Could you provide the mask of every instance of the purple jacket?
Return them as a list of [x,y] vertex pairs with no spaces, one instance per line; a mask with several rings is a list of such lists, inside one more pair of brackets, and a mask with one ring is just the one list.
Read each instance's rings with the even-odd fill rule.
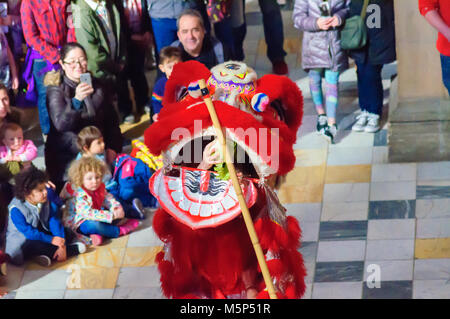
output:
[[[306,70],[317,68],[325,68],[340,72],[348,68],[348,59],[346,53],[341,49],[340,42],[340,34],[339,27],[335,30],[321,31],[317,25],[317,19],[322,16],[319,6],[323,1],[321,0],[296,0],[293,13],[293,18],[294,26],[299,30],[304,31],[302,49],[302,67]],[[350,0],[329,0],[331,16],[337,15],[343,24],[349,11]]]

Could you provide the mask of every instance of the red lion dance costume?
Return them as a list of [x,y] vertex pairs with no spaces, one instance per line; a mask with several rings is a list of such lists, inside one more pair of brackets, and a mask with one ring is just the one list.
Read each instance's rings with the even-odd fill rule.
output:
[[[256,289],[258,298],[269,298],[251,241],[241,214],[234,190],[229,181],[219,178],[215,172],[201,170],[181,159],[198,139],[215,136],[207,106],[198,93],[197,81],[202,78],[207,82],[219,120],[228,137],[240,150],[244,150],[253,165],[253,176],[244,175],[243,191],[276,291],[278,298],[301,298],[305,290],[304,278],[306,274],[302,256],[299,252],[301,231],[296,219],[290,216],[286,217],[285,212],[269,184],[274,177],[285,175],[294,167],[296,158],[293,152],[293,146],[303,113],[303,97],[296,84],[285,76],[267,75],[258,80],[253,70],[239,62],[227,62],[209,71],[203,64],[193,61],[176,64],[167,84],[159,120],[150,126],[144,134],[145,143],[154,155],[163,154],[165,167],[154,173],[150,181],[150,190],[159,200],[161,208],[156,211],[153,221],[154,231],[164,243],[164,250],[158,254],[156,259],[160,273],[163,293],[170,298],[246,298],[248,289]],[[250,132],[268,132],[251,136]],[[244,274],[252,280],[244,280]]]

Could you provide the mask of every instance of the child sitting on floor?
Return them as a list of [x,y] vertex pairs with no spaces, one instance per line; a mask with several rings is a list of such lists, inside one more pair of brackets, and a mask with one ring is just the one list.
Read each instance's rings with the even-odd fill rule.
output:
[[112,175],[109,166],[114,163],[107,163],[105,159],[105,145],[103,136],[101,132],[97,127],[93,126],[87,126],[80,131],[77,137],[77,145],[80,151],[77,156],[77,160],[83,157],[94,157],[103,162],[107,165],[107,169],[104,174],[103,181],[106,186],[111,181]]
[[36,262],[43,266],[50,266],[53,260],[64,261],[69,257],[77,255],[86,251],[85,245],[79,242],[69,244],[74,237],[71,231],[63,227],[59,218],[60,206],[60,200],[52,189],[47,187],[48,183],[48,179],[45,172],[33,167],[24,170],[15,176],[15,196],[9,206],[9,216],[6,237],[6,253],[13,264],[20,265],[30,258],[36,257]]
[[[80,131],[77,138],[77,145],[81,152],[77,156],[77,160],[83,157],[94,157],[104,163],[105,163],[106,167],[105,173],[103,177],[103,181],[107,190],[112,193],[112,189],[116,189],[117,183],[113,179],[111,172],[111,163],[107,163],[105,160],[105,146],[102,133],[96,126],[87,126]],[[125,210],[135,210],[138,214],[137,219],[144,219],[144,206],[138,197],[129,202],[124,201],[113,193],[115,197],[121,204]]]
[[37,148],[31,140],[24,140],[22,128],[18,124],[10,122],[12,123],[5,123],[0,130],[0,136],[3,146],[0,146],[0,180],[9,180],[17,174],[24,168],[31,166],[31,161],[37,157]]
[[137,228],[139,224],[138,220],[134,219],[130,219],[120,226],[114,225],[114,221],[126,218],[136,218],[136,212],[132,210],[124,210],[122,206],[106,189],[102,180],[106,167],[102,162],[93,157],[83,157],[72,163],[69,169],[69,178],[74,191],[73,197],[69,199],[68,214],[64,220],[65,224],[81,235],[89,236],[92,244],[95,246],[101,245],[103,241],[103,237],[114,238],[121,236],[126,235]]

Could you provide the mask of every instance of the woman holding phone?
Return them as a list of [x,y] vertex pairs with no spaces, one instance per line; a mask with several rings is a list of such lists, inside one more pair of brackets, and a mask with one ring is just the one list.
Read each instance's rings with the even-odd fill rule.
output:
[[82,46],[76,43],[68,43],[61,48],[60,64],[63,70],[48,72],[43,83],[47,86],[47,104],[51,125],[45,147],[45,162],[50,178],[55,183],[58,193],[66,180],[66,172],[70,162],[75,159],[79,151],[76,143],[77,135],[84,127],[93,125],[100,129],[104,137],[106,152],[106,159],[109,164],[115,160],[116,154],[122,150],[122,138],[117,117],[111,102],[98,82],[92,79],[87,72],[88,63],[85,50]]

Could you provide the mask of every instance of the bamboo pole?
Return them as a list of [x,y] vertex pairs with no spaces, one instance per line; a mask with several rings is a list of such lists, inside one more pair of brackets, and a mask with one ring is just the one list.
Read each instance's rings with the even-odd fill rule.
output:
[[249,235],[255,251],[256,255],[269,295],[271,299],[277,299],[277,297],[270,273],[268,269],[264,254],[260,245],[258,237],[249,211],[243,195],[233,162],[229,148],[227,147],[226,140],[224,136],[222,128],[207,88],[206,85],[205,80],[201,79],[199,83],[203,98],[210,114],[217,136],[222,147],[225,151],[225,160],[233,186],[238,198],[241,210]]

